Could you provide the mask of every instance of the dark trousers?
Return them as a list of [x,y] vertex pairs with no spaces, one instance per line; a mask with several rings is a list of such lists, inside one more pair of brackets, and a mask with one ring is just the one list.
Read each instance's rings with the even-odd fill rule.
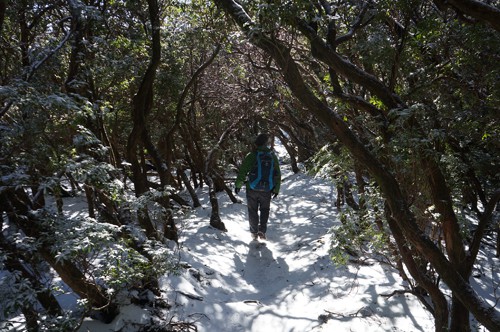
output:
[[247,190],[246,194],[247,200],[248,211],[250,228],[250,232],[255,233],[259,232],[266,233],[267,229],[267,224],[269,216],[271,196],[271,192],[253,191],[255,190]]

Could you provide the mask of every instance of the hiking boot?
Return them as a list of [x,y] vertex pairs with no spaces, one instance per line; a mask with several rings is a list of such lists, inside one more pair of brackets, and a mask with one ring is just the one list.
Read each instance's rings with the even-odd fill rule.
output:
[[257,240],[258,238],[258,233],[251,233],[252,239],[253,240]]
[[258,233],[258,237],[261,239],[265,240],[266,238],[266,237],[265,233],[259,231]]

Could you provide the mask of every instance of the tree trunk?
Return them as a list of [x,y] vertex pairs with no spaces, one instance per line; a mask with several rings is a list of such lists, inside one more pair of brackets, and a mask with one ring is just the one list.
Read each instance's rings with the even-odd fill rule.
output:
[[92,282],[86,279],[84,275],[73,262],[56,260],[58,259],[48,250],[44,248],[38,252],[42,255],[42,256],[54,269],[65,283],[83,299],[88,299],[93,307],[102,312],[102,320],[107,323],[111,322],[118,313],[118,308],[106,294],[106,291]]
[[211,208],[210,225],[217,229],[224,231],[228,231],[225,226],[220,217],[219,206],[218,202],[216,186],[211,174],[213,174],[211,167],[212,162],[215,163],[217,158],[215,156],[218,146],[211,150],[207,159],[205,167],[205,177],[208,185],[209,193],[209,197]]
[[[72,26],[71,27],[73,38],[71,45],[71,51],[67,77],[65,84],[66,91],[80,95],[89,97],[88,88],[87,84],[81,84],[81,82],[85,82],[85,79],[79,77],[86,53],[85,40],[85,30],[87,29],[85,20],[82,16],[82,7],[77,4],[74,0],[69,0],[68,3],[71,15]],[[78,80],[79,84],[75,84]]]
[[495,255],[498,259],[500,256],[500,222],[496,222],[496,227],[495,227],[497,235],[496,242],[496,255]]
[[40,330],[38,322],[38,314],[36,310],[34,309],[32,305],[28,304],[26,304],[21,310],[26,320],[26,330],[29,332],[37,332]]
[[102,113],[102,109],[99,109],[97,116],[98,122],[97,124],[100,136],[101,141],[109,147],[109,163],[116,168],[118,168],[122,165],[120,165],[118,149],[117,148],[109,135],[105,125]]
[[212,209],[211,208],[210,225],[213,227],[222,231],[227,231],[225,225],[222,221],[220,217],[218,200],[217,195],[215,188],[214,182],[211,177],[212,176],[207,175],[207,181],[209,189],[209,197]]
[[216,185],[214,179],[217,175],[217,173],[214,169],[218,159],[217,155],[220,150],[223,143],[229,136],[233,131],[236,126],[241,120],[241,117],[240,119],[232,123],[224,132],[220,137],[218,142],[216,144],[210,151],[206,159],[204,168],[205,176],[207,183],[209,187],[209,193],[210,201],[212,209],[210,220],[210,225],[220,230],[227,231],[224,224],[221,220],[219,213],[219,205],[218,203]]
[[8,0],[0,0],[0,35],[2,35],[3,25],[6,11],[7,7]]
[[434,0],[439,9],[444,10],[448,7],[452,8],[456,11],[463,14],[474,17],[476,19],[486,22],[492,26],[497,32],[500,32],[500,9],[491,5],[484,3],[486,2],[475,0]]
[[428,305],[426,299],[419,294],[416,294],[431,312],[435,320],[435,331],[440,332],[447,331],[448,327],[448,318],[449,314],[448,307],[448,303],[444,295],[437,284],[435,283],[419,269],[415,261],[414,256],[422,256],[417,252],[413,252],[408,246],[402,231],[391,215],[389,209],[386,209],[386,220],[387,220],[393,236],[404,263],[408,270],[419,286],[425,289],[432,300],[433,306]]
[[[203,187],[203,178],[204,166],[205,162],[204,157],[205,154],[202,149],[198,143],[200,139],[199,134],[199,128],[194,127],[190,125],[181,126],[180,132],[184,142],[187,153],[187,160],[191,165],[191,175],[195,188],[199,187]],[[199,176],[198,180],[196,177],[197,173]]]
[[189,179],[185,173],[185,171],[179,168],[178,173],[180,176],[182,181],[186,187],[193,201],[193,207],[196,208],[201,206],[201,204],[196,193],[194,189],[191,185]]
[[[137,93],[133,99],[133,110],[132,114],[133,124],[133,128],[129,136],[127,144],[127,159],[131,164],[136,197],[138,197],[148,191],[147,178],[140,166],[137,150],[143,145],[151,148],[148,134],[146,129],[147,123],[146,119],[153,106],[153,86],[156,75],[156,70],[161,60],[160,25],[159,10],[157,1],[153,0],[148,0],[148,7],[152,30],[152,54],[150,63],[144,75]],[[148,214],[147,208],[142,208],[138,213],[139,222],[145,230],[148,237],[158,238],[158,234]],[[157,166],[162,167],[161,163],[156,160]]]
[[[99,308],[103,315],[102,320],[109,323],[118,313],[118,308],[108,297],[103,289],[91,281],[86,279],[85,275],[81,272],[77,266],[70,261],[63,261],[56,258],[54,253],[50,250],[52,245],[51,243],[43,243],[39,247],[37,252],[58,274],[65,283],[78,295],[83,299],[88,299],[92,308]],[[51,233],[49,229],[43,229],[35,215],[31,213],[26,201],[21,197],[25,196],[23,189],[16,192],[12,190],[6,190],[0,194],[0,199],[5,201],[8,205],[6,210],[8,218],[14,222],[26,235],[38,239],[43,238],[42,233]]]
[[220,174],[217,173],[215,176],[216,176],[216,180],[219,184],[219,188],[220,186],[226,193],[229,197],[232,203],[238,203],[239,201],[234,195],[232,190],[226,184],[223,178]]
[[[223,8],[249,37],[251,42],[271,56],[279,67],[284,79],[294,96],[318,118],[332,131],[350,152],[357,162],[364,166],[377,182],[388,203],[392,217],[404,236],[432,265],[461,302],[473,313],[477,320],[490,330],[500,330],[500,314],[481,298],[477,294],[451,263],[427,236],[420,230],[396,179],[378,159],[364,146],[338,114],[318,99],[305,83],[296,63],[287,47],[278,40],[267,38],[264,34],[253,29],[253,22],[246,12],[233,0],[215,0],[216,4]],[[381,82],[372,76],[365,73],[341,57],[324,44],[320,38],[312,31],[304,31],[310,39],[312,46],[319,54],[321,61],[333,68],[340,74],[363,86],[380,98],[389,109],[400,106],[399,98],[386,89]]]
[[359,198],[359,209],[363,212],[361,213],[365,213],[366,207],[366,200],[365,195],[366,189],[366,185],[365,181],[363,177],[363,173],[362,169],[359,164],[355,162],[354,165],[355,175]]
[[[53,316],[58,316],[62,314],[62,310],[56,298],[49,289],[47,289],[41,284],[38,276],[37,276],[30,272],[36,269],[25,266],[33,259],[31,257],[27,257],[24,253],[20,253],[20,250],[13,245],[7,242],[6,238],[0,233],[0,247],[4,252],[9,254],[5,262],[7,269],[12,272],[17,271],[21,273],[22,277],[30,282],[33,288],[37,291],[36,296],[38,301],[49,314]],[[20,261],[21,258],[23,262]]]
[[[143,141],[145,144],[148,151],[152,157],[160,178],[161,188],[162,192],[169,185],[172,179],[172,176],[167,164],[162,161],[156,148],[151,141],[146,127],[143,131]],[[178,232],[173,215],[171,212],[170,201],[170,196],[166,191],[159,203],[167,212],[165,217],[163,231],[163,235],[168,239],[178,242]],[[172,197],[182,205],[189,205],[183,200],[177,196]]]
[[292,167],[292,171],[296,174],[300,172],[300,169],[298,168],[297,161],[297,154],[295,150],[290,144],[288,139],[281,132],[277,134],[281,142],[285,148],[290,158],[290,162]]
[[[460,234],[460,228],[455,214],[453,210],[452,200],[445,178],[436,162],[427,156],[422,156],[421,160],[426,174],[430,189],[432,198],[437,211],[440,215],[442,228],[446,247],[447,254],[452,264],[458,273],[463,277],[465,282],[468,282],[471,270],[467,269],[466,253],[463,240]],[[450,325],[450,330],[460,332],[470,332],[469,312],[456,296],[452,296],[452,305]]]
[[88,209],[89,217],[92,218],[96,218],[95,210],[95,206],[94,193],[92,186],[87,185],[89,184],[84,184],[84,189],[86,197]]

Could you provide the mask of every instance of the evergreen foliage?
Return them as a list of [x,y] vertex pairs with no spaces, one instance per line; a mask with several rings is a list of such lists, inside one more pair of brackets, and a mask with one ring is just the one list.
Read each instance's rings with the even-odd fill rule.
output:
[[[461,293],[451,279],[458,279],[465,288],[484,236],[500,232],[494,210],[500,197],[499,110],[500,95],[498,54],[500,49],[498,1],[475,1],[471,7],[463,8],[458,1],[230,1],[62,1],[29,0],[0,2],[0,244],[2,321],[24,314],[27,330],[75,330],[81,319],[99,309],[103,320],[113,319],[121,300],[120,295],[137,288],[159,296],[158,277],[179,270],[169,248],[178,240],[178,228],[184,209],[197,206],[196,188],[210,186],[213,218],[217,218],[217,193],[225,191],[236,202],[228,186],[257,133],[264,131],[279,139],[288,151],[294,171],[300,171],[296,163],[305,162],[310,172],[333,179],[338,187],[337,207],[343,211],[342,226],[333,230],[332,257],[339,263],[370,256],[387,262],[399,270],[414,294],[428,293],[421,301],[434,312],[437,330],[468,331],[470,311],[487,328],[498,327],[498,315],[473,294]],[[64,197],[85,196],[87,207],[78,218],[65,213]],[[62,292],[76,293],[82,306],[72,312],[61,309],[53,298]],[[451,288],[454,298],[446,300],[439,288],[441,278]],[[465,213],[476,213],[476,219],[465,218]],[[61,278],[64,289],[54,281]]]

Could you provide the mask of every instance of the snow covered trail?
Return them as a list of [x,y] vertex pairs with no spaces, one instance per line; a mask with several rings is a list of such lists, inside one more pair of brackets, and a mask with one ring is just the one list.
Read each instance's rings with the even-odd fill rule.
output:
[[393,271],[380,265],[336,267],[332,264],[328,254],[329,244],[328,230],[338,222],[337,212],[334,206],[334,187],[323,180],[315,179],[303,174],[295,174],[285,171],[280,196],[272,202],[266,242],[257,244],[251,241],[247,220],[244,193],[240,193],[242,204],[232,204],[224,195],[220,196],[221,216],[229,231],[225,233],[208,226],[210,209],[207,202],[186,219],[181,233],[180,259],[190,267],[178,276],[165,277],[162,281],[164,291],[173,307],[167,315],[175,320],[195,322],[199,332],[224,331],[366,331],[434,331],[431,317],[412,296],[397,295],[389,298],[379,296],[401,288],[400,279]]

